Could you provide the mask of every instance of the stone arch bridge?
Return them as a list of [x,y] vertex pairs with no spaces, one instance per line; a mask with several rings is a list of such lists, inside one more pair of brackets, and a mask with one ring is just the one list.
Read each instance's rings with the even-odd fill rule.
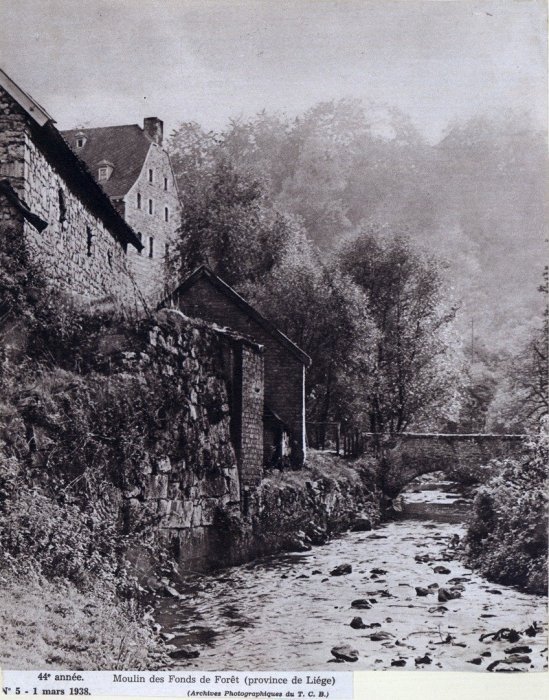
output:
[[519,434],[454,434],[402,433],[391,436],[382,436],[370,433],[361,433],[357,452],[375,454],[381,461],[382,468],[381,479],[382,489],[388,497],[395,498],[405,486],[420,475],[440,471],[450,474],[458,469],[463,472],[465,468],[474,476],[474,470],[486,464],[491,460],[514,456],[521,453],[526,436]]

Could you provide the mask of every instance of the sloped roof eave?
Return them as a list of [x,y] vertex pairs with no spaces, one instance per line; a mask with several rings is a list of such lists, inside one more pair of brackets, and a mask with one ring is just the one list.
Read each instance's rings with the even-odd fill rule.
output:
[[311,366],[312,362],[311,358],[273,324],[255,309],[229,285],[225,282],[209,268],[203,264],[192,273],[162,302],[160,306],[164,305],[177,297],[178,293],[183,292],[190,288],[200,279],[205,278],[222,293],[230,299],[267,331],[268,333],[287,349],[307,368]]

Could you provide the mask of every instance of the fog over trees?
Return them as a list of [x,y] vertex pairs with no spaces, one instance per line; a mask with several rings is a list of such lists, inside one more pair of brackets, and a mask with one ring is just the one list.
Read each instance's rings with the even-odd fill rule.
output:
[[[522,419],[509,421],[512,366],[530,366],[523,356],[542,338],[544,300],[537,290],[543,272],[546,207],[543,186],[547,169],[545,135],[532,128],[527,115],[507,114],[494,118],[481,117],[450,125],[439,143],[428,143],[401,112],[352,100],[320,103],[295,119],[263,112],[250,119],[233,119],[221,133],[206,132],[196,123],[183,123],[171,136],[170,147],[183,201],[182,234],[172,270],[177,277],[189,272],[204,261],[252,300],[315,359],[308,387],[314,417],[323,419],[352,410],[355,416],[365,397],[384,396],[384,409],[362,417],[375,429],[398,429],[421,423],[427,385],[435,388],[438,422],[450,418],[465,430],[518,429]],[[383,299],[391,298],[396,289],[379,289],[380,279],[390,282],[405,269],[413,271],[408,280],[415,290],[402,286],[394,300],[413,299],[417,313],[420,294],[427,294],[417,319],[410,308],[388,329],[396,308],[379,310]],[[390,341],[395,362],[383,370],[370,351]],[[415,353],[419,347],[432,355],[425,365]],[[456,398],[456,374],[461,374],[460,399]],[[414,323],[422,329],[417,336],[409,333]],[[410,395],[411,377],[417,377],[418,384]],[[408,374],[406,389],[402,386],[403,372]],[[363,396],[353,388],[360,384]]]

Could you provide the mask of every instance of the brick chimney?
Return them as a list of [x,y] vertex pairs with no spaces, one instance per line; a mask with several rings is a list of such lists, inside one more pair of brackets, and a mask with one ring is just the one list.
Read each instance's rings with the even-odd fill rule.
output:
[[163,141],[163,121],[155,117],[144,118],[144,123],[143,127],[146,134],[151,140],[161,146]]

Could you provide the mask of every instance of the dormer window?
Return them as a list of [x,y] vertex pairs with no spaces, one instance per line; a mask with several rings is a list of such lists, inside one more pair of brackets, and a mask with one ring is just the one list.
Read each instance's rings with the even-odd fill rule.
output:
[[76,148],[80,149],[84,147],[86,143],[87,139],[86,135],[82,132],[78,132],[80,133],[77,133],[75,138]]
[[98,178],[99,182],[106,181],[110,178],[113,171],[114,167],[112,163],[106,160],[101,160],[98,165]]
[[154,173],[153,169],[148,169],[148,179],[149,183],[153,183],[154,179]]

